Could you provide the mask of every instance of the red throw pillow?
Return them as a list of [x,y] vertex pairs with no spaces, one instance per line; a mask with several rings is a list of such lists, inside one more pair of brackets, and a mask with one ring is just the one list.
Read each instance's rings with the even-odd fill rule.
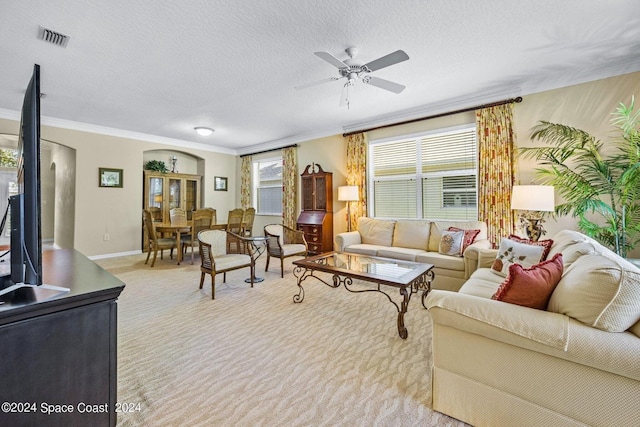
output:
[[461,255],[463,254],[465,249],[474,242],[476,237],[482,231],[478,229],[465,230],[467,229],[462,229],[455,227],[448,227],[448,231],[456,232],[463,231],[464,233],[464,237],[461,249]]
[[563,268],[562,254],[558,253],[550,260],[544,261],[529,268],[524,268],[518,264],[512,264],[509,268],[509,274],[507,278],[500,286],[491,299],[542,310],[546,310],[550,297],[562,276]]
[[511,240],[521,243],[539,246],[545,247],[542,254],[541,260],[545,261],[549,253],[553,244],[553,240],[549,239],[537,241],[533,241],[512,234],[507,237]]

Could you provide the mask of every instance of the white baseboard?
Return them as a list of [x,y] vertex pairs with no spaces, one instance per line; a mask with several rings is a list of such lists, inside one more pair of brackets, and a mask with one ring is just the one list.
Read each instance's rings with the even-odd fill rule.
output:
[[110,258],[126,256],[135,255],[141,254],[143,252],[140,250],[135,250],[137,251],[132,251],[116,253],[105,254],[90,256],[87,257],[91,260],[94,260]]

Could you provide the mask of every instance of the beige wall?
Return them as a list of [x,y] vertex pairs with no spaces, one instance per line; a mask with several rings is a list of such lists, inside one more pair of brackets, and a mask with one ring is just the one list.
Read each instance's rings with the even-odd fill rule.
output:
[[[41,137],[74,149],[76,153],[76,185],[74,233],[74,247],[85,255],[90,256],[137,251],[141,249],[141,219],[143,187],[143,164],[144,152],[152,150],[176,150],[176,147],[131,139],[46,126],[42,126]],[[203,175],[204,198],[203,205],[214,207],[223,212],[227,212],[235,203],[236,183],[230,178],[228,192],[213,192],[213,176],[235,177],[235,156],[193,149],[177,149],[178,151],[187,151],[193,155],[204,160]],[[123,188],[102,188],[98,186],[98,171],[100,167],[123,169]],[[17,133],[19,124],[15,121],[0,119],[0,133]],[[107,242],[103,240],[104,234],[109,234],[110,238]]]
[[[185,149],[138,140],[43,126],[42,138],[59,143],[76,150],[76,187],[74,237],[74,248],[89,256],[136,251],[140,249],[141,231],[142,187],[143,183],[142,166],[150,151],[159,150],[163,157],[174,151],[186,153],[178,162],[179,172],[191,173],[192,167],[203,176],[203,205],[217,208],[219,222],[225,222],[229,210],[240,205],[239,186],[240,178],[239,157],[193,149]],[[628,103],[632,94],[640,95],[640,72],[526,96],[522,103],[513,105],[518,146],[529,144],[529,129],[539,120],[555,121],[579,127],[605,139],[610,131],[609,118],[619,101]],[[325,171],[333,172],[334,198],[334,233],[345,231],[346,204],[337,201],[337,187],[346,184],[346,139],[339,135],[335,135],[298,143],[298,175],[309,163],[319,163]],[[369,132],[369,139],[377,139],[474,122],[474,113],[466,113],[457,115]],[[98,187],[98,167],[124,168],[124,187],[120,189]],[[575,221],[565,218],[558,221],[548,221],[546,225],[550,235],[563,228],[575,228]],[[524,184],[532,182],[532,164],[520,160],[520,181]],[[229,191],[213,191],[213,176],[229,177]],[[19,123],[15,121],[0,119],[0,133],[17,133]],[[256,217],[255,233],[259,234],[265,224],[282,222],[280,217]],[[110,241],[102,240],[105,233],[110,235]],[[190,164],[190,156],[199,160]]]

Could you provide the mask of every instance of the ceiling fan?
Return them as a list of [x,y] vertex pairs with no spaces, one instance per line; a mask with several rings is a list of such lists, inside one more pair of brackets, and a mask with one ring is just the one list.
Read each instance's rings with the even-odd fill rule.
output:
[[326,82],[338,80],[346,77],[347,80],[343,87],[340,102],[340,106],[349,106],[349,96],[359,78],[363,83],[372,85],[392,92],[398,94],[404,90],[405,86],[391,81],[370,75],[374,71],[384,68],[409,59],[409,57],[403,50],[398,50],[389,54],[367,63],[356,58],[358,51],[357,47],[350,47],[345,50],[349,58],[343,61],[337,58],[330,53],[326,52],[314,52],[315,55],[338,68],[339,73],[339,77],[331,77],[295,87],[295,89],[303,89],[321,84]]

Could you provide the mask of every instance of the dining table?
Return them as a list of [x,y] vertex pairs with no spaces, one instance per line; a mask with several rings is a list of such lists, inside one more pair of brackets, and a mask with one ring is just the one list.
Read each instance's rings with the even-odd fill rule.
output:
[[167,223],[161,223],[155,225],[156,232],[163,234],[170,234],[175,235],[177,252],[177,263],[179,266],[182,261],[183,257],[182,248],[182,241],[181,237],[183,234],[187,234],[191,232],[192,226],[188,224],[184,225],[178,225]]

